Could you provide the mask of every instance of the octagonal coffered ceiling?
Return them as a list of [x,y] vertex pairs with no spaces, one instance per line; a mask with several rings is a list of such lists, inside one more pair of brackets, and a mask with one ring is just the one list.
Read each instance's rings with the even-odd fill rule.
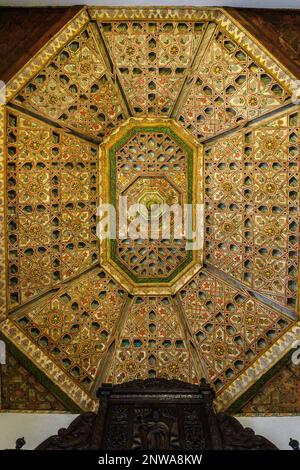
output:
[[[226,409],[262,378],[291,348],[300,335],[298,318],[299,152],[299,106],[292,97],[296,77],[226,10],[215,8],[83,8],[11,78],[6,87],[6,104],[0,104],[1,211],[2,249],[0,335],[59,393],[83,411],[97,408],[96,390],[102,382],[119,383],[137,378],[166,377],[197,383],[203,376],[216,388],[218,409]],[[148,221],[151,212],[156,225],[156,237],[118,235],[113,239],[99,238],[100,204],[113,204],[117,222],[121,221],[120,198],[142,206],[141,220]],[[197,250],[188,249],[186,233],[181,240],[174,235],[178,223],[172,215],[170,237],[161,237],[166,206],[192,204],[191,219],[193,229],[203,235]],[[126,214],[125,223],[132,222],[132,214]],[[197,203],[203,208],[197,219]]]
[[[202,146],[183,128],[172,120],[165,118],[146,118],[131,118],[100,145],[100,193],[99,214],[107,214],[106,204],[113,205],[116,220],[113,237],[102,239],[100,230],[100,264],[132,294],[173,294],[199,270],[202,264],[203,238],[204,221],[203,216],[203,171]],[[192,250],[186,247],[193,242],[193,237],[200,239]],[[188,234],[187,223],[195,233]],[[105,204],[105,211],[101,211],[101,204]],[[186,226],[183,225],[186,215]],[[201,210],[196,211],[197,205]],[[138,210],[139,217],[135,217]]]

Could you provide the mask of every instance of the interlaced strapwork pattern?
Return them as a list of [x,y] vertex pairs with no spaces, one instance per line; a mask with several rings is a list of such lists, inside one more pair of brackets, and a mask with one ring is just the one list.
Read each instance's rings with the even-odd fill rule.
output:
[[196,382],[197,378],[194,367],[181,326],[178,320],[177,312],[172,304],[171,298],[154,296],[155,297],[135,297],[122,331],[116,345],[116,350],[107,380],[117,383],[138,379],[161,377],[178,379],[191,382]]
[[231,287],[223,281],[201,270],[180,292],[180,295],[184,310],[192,332],[197,343],[200,356],[204,360],[208,378],[219,390],[231,381],[277,338],[291,324],[291,320],[249,296],[248,292]]
[[94,137],[102,139],[110,134],[112,130],[124,120],[124,112],[122,108],[122,102],[116,91],[115,85],[100,53],[90,27],[88,27],[65,47],[21,92],[14,101],[17,104],[37,112],[62,124]]
[[225,138],[206,148],[205,154],[206,188],[206,258],[210,263],[255,289],[294,309],[296,305],[298,272],[299,194],[299,113],[290,112],[250,129],[239,132],[233,136]]
[[261,115],[280,107],[289,96],[278,83],[231,39],[219,29],[214,36],[201,62],[195,71],[191,87],[188,92],[178,118],[181,123],[199,139],[206,138],[242,124]]
[[8,111],[8,134],[7,179],[8,213],[7,217],[9,261],[9,300],[12,307],[22,303],[64,281],[87,268],[98,259],[98,239],[96,235],[96,204],[98,191],[97,174],[97,148],[76,137],[42,123],[19,112]]
[[134,115],[154,114],[158,115],[169,116],[185,79],[186,73],[192,62],[194,55],[203,35],[204,23],[176,22],[136,22],[109,22],[100,24],[105,39],[108,44],[112,58],[117,68],[125,93]]
[[40,305],[34,306],[26,313],[19,313],[15,320],[16,324],[44,350],[48,353],[52,360],[61,366],[64,371],[83,386],[89,388],[96,375],[97,370],[106,352],[117,321],[126,297],[124,290],[102,270],[98,268],[98,271],[83,275],[69,286],[62,288],[48,300]]
[[[116,170],[116,189],[117,201],[120,196],[127,197],[127,205],[129,209],[134,204],[141,203],[149,212],[144,216],[149,223],[147,233],[137,233],[135,239],[117,237],[116,251],[115,255],[136,278],[160,278],[168,276],[186,260],[187,252],[185,248],[186,240],[182,238],[176,238],[174,231],[174,212],[170,214],[171,225],[169,234],[162,235],[162,217],[169,214],[158,213],[155,219],[155,205],[160,206],[164,204],[170,206],[178,204],[181,208],[184,202],[188,203],[188,151],[183,147],[168,133],[166,129],[161,132],[146,131],[140,131],[128,140],[115,152]],[[127,220],[129,228],[134,214],[130,213]],[[156,224],[150,225],[151,217]]]

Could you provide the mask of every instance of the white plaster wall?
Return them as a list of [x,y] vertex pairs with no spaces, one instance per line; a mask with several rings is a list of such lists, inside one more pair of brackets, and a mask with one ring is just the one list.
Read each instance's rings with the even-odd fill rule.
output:
[[290,437],[297,439],[300,443],[300,416],[283,416],[279,417],[237,417],[243,426],[252,428],[256,433],[265,437],[275,444],[280,450],[292,450],[289,446],[289,441]]
[[[33,449],[43,441],[50,436],[57,433],[58,429],[62,427],[68,427],[69,423],[78,415],[66,414],[55,414],[9,413],[0,413],[0,449],[14,448],[17,437],[24,437],[26,442],[24,449]],[[300,441],[300,416],[294,416],[292,417],[239,417],[240,422],[246,427],[251,427],[258,434],[262,435],[270,440],[281,450],[291,450],[288,444],[290,436]]]
[[0,449],[11,449],[15,448],[15,440],[20,437],[25,437],[26,445],[22,448],[30,450],[35,448],[48,437],[57,433],[58,429],[64,427],[68,427],[70,423],[74,420],[77,415],[69,414],[43,413],[45,414],[25,413],[0,413]]
[[174,6],[178,5],[197,6],[227,6],[261,8],[300,8],[300,4],[299,0],[264,0],[262,3],[262,0],[139,0],[138,2],[135,0],[0,0],[0,5],[11,6],[51,6],[74,5],[99,5],[110,6],[123,5],[121,6],[132,5],[139,6],[144,5],[153,6],[170,5]]

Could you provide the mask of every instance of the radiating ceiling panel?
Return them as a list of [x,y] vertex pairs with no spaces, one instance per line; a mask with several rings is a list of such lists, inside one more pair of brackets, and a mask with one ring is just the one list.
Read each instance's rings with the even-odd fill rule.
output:
[[192,62],[205,30],[205,23],[164,21],[160,22],[134,21],[108,22],[99,24],[120,78],[122,85],[133,115],[150,114],[169,116],[175,103],[185,79],[186,73]]
[[161,377],[168,378],[174,378],[194,383],[200,380],[197,376],[185,334],[179,320],[178,313],[170,297],[149,296],[151,297],[135,297],[129,310],[122,330],[119,334],[117,339],[112,363],[106,381],[117,383],[138,379]]
[[63,131],[52,127],[23,113],[10,109],[8,113],[7,146],[8,144],[7,170],[8,184],[7,189],[8,211],[7,215],[9,272],[9,300],[11,308],[21,304],[90,267],[98,259],[98,240],[96,236],[96,205],[98,190],[97,179],[97,148],[89,143]]
[[179,292],[185,314],[198,346],[199,355],[203,360],[209,382],[213,383],[218,391],[222,388],[231,381],[271,344],[292,324],[292,320],[254,299],[244,290],[239,290],[205,271],[201,271]]
[[254,289],[295,310],[297,297],[298,268],[297,237],[299,230],[299,110],[296,109],[257,125],[221,139],[211,145],[207,145],[205,152],[206,180],[206,260],[223,271],[238,279]]
[[16,104],[36,112],[46,117],[93,137],[102,140],[125,118],[123,102],[112,78],[108,67],[100,52],[93,34],[92,28],[88,27],[67,44],[31,82],[26,85],[12,102]]
[[288,94],[284,90],[272,77],[268,70],[263,68],[223,31],[219,29],[214,35],[205,53],[200,59],[193,72],[191,85],[185,89],[185,97],[177,115],[178,120],[199,139],[207,138],[237,126],[282,106],[288,98]]
[[89,273],[83,275],[69,285],[62,288],[44,302],[20,312],[14,318],[15,324],[44,351],[48,354],[49,362],[53,361],[76,383],[88,390],[93,384],[98,368],[106,353],[123,305],[126,297],[124,290],[109,276],[100,267]]

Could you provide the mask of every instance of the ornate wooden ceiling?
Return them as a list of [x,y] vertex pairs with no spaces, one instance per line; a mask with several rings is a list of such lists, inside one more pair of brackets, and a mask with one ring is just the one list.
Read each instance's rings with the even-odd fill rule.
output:
[[[4,338],[51,382],[55,390],[84,410],[96,409],[95,390],[103,380],[118,383],[136,378],[159,377],[175,378],[196,383],[203,375],[216,387],[218,408],[224,409],[231,405],[285,355],[300,336],[298,319],[299,141],[300,108],[291,98],[297,76],[266,49],[266,45],[244,28],[242,19],[235,19],[234,11],[214,8],[81,8],[9,81],[6,88],[7,104],[0,104],[1,228],[5,236],[0,239],[2,253],[0,331]],[[100,244],[97,235],[97,206],[99,202],[116,202],[121,194],[150,206],[158,202],[201,202],[204,191],[205,209],[201,227],[204,231],[204,248],[192,253],[174,239],[136,242],[117,239],[114,244]]]

